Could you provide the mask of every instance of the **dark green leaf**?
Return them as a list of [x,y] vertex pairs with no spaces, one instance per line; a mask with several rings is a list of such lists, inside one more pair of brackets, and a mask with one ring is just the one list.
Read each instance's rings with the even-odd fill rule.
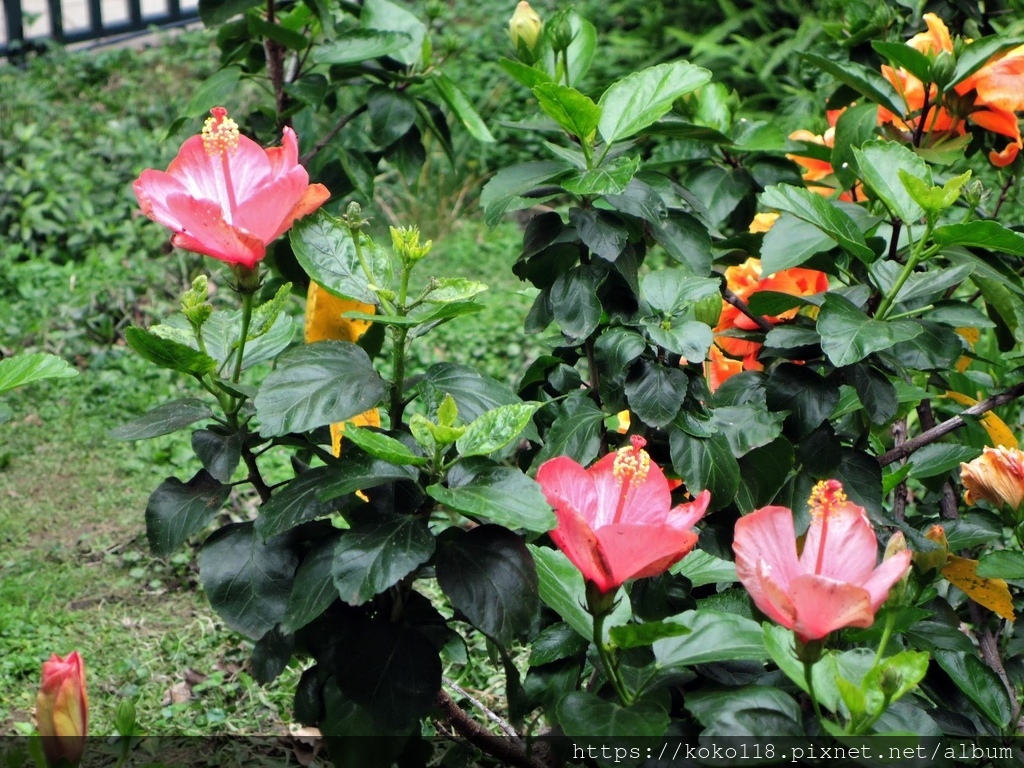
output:
[[681,430],[675,430],[670,433],[670,452],[673,468],[685,482],[690,493],[707,489],[711,494],[710,509],[717,509],[730,504],[737,492],[740,479],[738,463],[731,450],[728,441],[724,436],[716,434],[706,438],[693,437]]
[[531,89],[543,83],[552,83],[551,77],[545,72],[539,69],[526,65],[514,60],[502,57],[498,63],[508,74],[521,84]]
[[484,209],[488,224],[494,226],[506,211],[534,205],[533,201],[523,203],[519,202],[522,196],[544,183],[552,180],[567,170],[567,166],[560,162],[546,161],[536,161],[504,167],[492,176],[482,189],[480,197],[480,205]]
[[698,549],[693,551],[669,569],[671,573],[685,576],[694,588],[710,584],[729,582],[735,582],[737,578],[735,566],[733,562],[721,559]]
[[695,302],[719,294],[721,282],[718,278],[704,278],[692,276],[686,269],[669,267],[651,272],[644,276],[641,283],[641,296],[656,312],[669,315],[677,314]]
[[[561,551],[528,545],[537,569],[539,594],[544,603],[561,616],[580,636],[589,641],[593,639],[593,618],[586,608],[586,593],[583,576]],[[617,603],[610,616],[605,620],[604,635],[606,640],[611,627],[627,624],[633,614],[628,600],[622,600]]]
[[364,350],[354,343],[333,340],[313,343],[287,351],[279,357],[277,368],[266,377],[255,399],[255,404],[263,435],[270,436],[306,431],[318,426],[345,421],[374,407],[384,397],[384,385]]
[[410,448],[400,441],[382,433],[359,427],[350,423],[345,428],[344,439],[353,443],[372,456],[397,465],[424,466],[427,462],[427,458],[414,453]]
[[205,26],[210,27],[218,26],[235,16],[261,4],[259,0],[200,0],[198,7],[201,18]]
[[666,329],[663,322],[646,322],[645,327],[652,342],[659,347],[682,357],[691,363],[697,363],[706,359],[713,340],[713,333],[711,328],[703,322],[673,319]]
[[572,208],[569,214],[571,223],[575,226],[582,242],[595,254],[607,261],[614,262],[628,244],[628,230],[620,218],[614,214],[606,211]]
[[121,440],[139,440],[169,434],[193,423],[212,417],[213,413],[206,404],[196,398],[185,398],[156,407],[140,417],[126,424],[108,431],[110,437]]
[[849,498],[855,503],[865,508],[872,514],[878,515],[883,513],[881,470],[875,458],[866,452],[844,447],[840,464],[834,476],[842,482]]
[[361,620],[342,634],[335,651],[339,685],[346,696],[369,710],[375,721],[392,728],[407,727],[427,712],[441,687],[441,663],[436,649],[427,637],[416,629],[382,620]]
[[957,61],[953,76],[947,86],[948,90],[973,74],[998,54],[1024,44],[1024,39],[1019,37],[1013,38],[1003,35],[993,35],[974,40],[964,46],[957,55]]
[[[255,525],[255,531],[261,538],[266,539],[284,532],[304,522],[330,514],[338,510],[340,505],[336,502],[330,503],[320,499],[336,465],[326,467],[315,467],[295,477],[283,487],[276,490],[270,498],[261,505]],[[348,451],[346,456],[342,463],[348,462]]]
[[285,537],[276,537],[265,541],[254,532],[252,522],[225,526],[214,532],[205,542],[199,556],[200,580],[212,606],[230,628],[251,638],[260,638],[283,619],[298,562]]
[[905,115],[903,100],[892,85],[877,71],[850,61],[836,62],[814,53],[803,53],[802,56],[822,70],[832,75],[858,92],[897,115]]
[[557,705],[556,717],[566,735],[575,738],[608,738],[626,736],[660,738],[669,726],[669,714],[659,705],[646,700],[627,707],[600,698],[595,694],[575,690],[563,697]]
[[573,173],[561,181],[561,186],[570,193],[582,196],[618,195],[624,192],[639,168],[640,161],[639,157],[621,156],[594,168]]
[[603,273],[593,266],[578,266],[560,276],[551,287],[550,298],[553,314],[563,333],[575,339],[584,339],[595,330],[601,318],[602,307],[596,291],[604,279]]
[[186,484],[175,478],[168,478],[159,485],[150,496],[145,513],[147,536],[152,553],[160,558],[171,554],[191,536],[207,526],[229,495],[230,487],[217,481],[205,470],[201,470]]
[[[859,176],[886,206],[892,214],[907,224],[912,224],[924,217],[924,211],[909,193],[900,177],[900,170],[931,185],[931,173],[925,161],[908,148],[897,142],[889,141],[872,141],[853,151]],[[912,50],[910,46],[900,45],[900,47]]]
[[310,40],[303,34],[276,23],[269,22],[260,16],[247,14],[246,21],[250,34],[255,38],[264,38],[276,42],[293,51],[301,51],[310,45]]
[[724,435],[734,456],[738,458],[744,456],[753,449],[766,445],[778,437],[782,429],[782,414],[768,412],[764,407],[749,404],[738,406],[724,406],[713,409],[711,420],[711,425]]
[[697,691],[687,696],[686,706],[705,728],[701,735],[708,738],[727,737],[761,739],[764,734],[801,739],[805,739],[800,706],[792,696],[776,687],[755,685],[736,688]]
[[601,110],[599,129],[602,138],[609,143],[628,138],[652,124],[670,111],[675,100],[701,86],[712,78],[709,71],[682,61],[677,61],[652,67],[633,73],[611,85],[603,94],[598,105]]
[[760,252],[763,274],[772,274],[778,271],[801,265],[815,254],[832,248],[837,244],[831,237],[816,226],[801,219],[787,212],[781,216],[764,236]]
[[220,482],[229,483],[240,461],[243,436],[242,432],[233,432],[226,435],[206,429],[193,432],[191,442],[193,450],[211,476]]
[[[236,66],[230,66],[218,71],[202,81],[194,91],[187,105],[168,129],[166,137],[173,135],[187,119],[200,117],[208,114],[210,109],[220,104],[229,103],[232,95],[236,92],[242,69]],[[221,22],[203,22],[208,26]],[[225,6],[231,5],[229,1]]]
[[942,669],[947,673],[959,690],[963,692],[986,718],[998,728],[1005,728],[1010,719],[1012,712],[1008,694],[998,676],[976,656],[973,651],[967,653],[937,650],[933,652],[933,657]]
[[800,436],[808,435],[829,417],[839,400],[839,387],[828,381],[806,366],[784,363],[771,371],[766,390],[766,400],[768,408],[773,411],[789,411],[791,415],[787,418]]
[[789,213],[813,225],[834,240],[844,249],[862,261],[869,262],[874,259],[874,252],[868,247],[860,230],[853,219],[822,196],[806,189],[783,184],[779,184],[767,188],[760,199],[764,205]]
[[943,475],[960,466],[961,462],[967,462],[977,457],[980,453],[979,449],[968,446],[940,443],[934,443],[923,446],[912,454],[910,458],[912,465],[910,476],[920,479]]
[[626,649],[649,646],[659,639],[689,634],[690,630],[681,624],[673,622],[652,621],[639,624],[631,624],[619,627],[613,627],[610,631],[610,636],[613,644],[619,648]]
[[406,576],[432,556],[436,542],[423,520],[410,516],[389,514],[373,511],[359,517],[348,531],[344,532],[335,550],[333,573],[335,585],[342,600],[354,606],[361,605]]
[[655,362],[645,360],[630,376],[625,385],[625,391],[631,410],[643,421],[652,427],[663,427],[673,420],[683,404],[688,386],[688,380],[685,374],[676,367],[669,368]]
[[379,147],[386,147],[402,137],[414,124],[417,114],[415,100],[405,92],[377,85],[371,88],[366,94],[366,104],[371,123],[371,138]]
[[541,533],[552,529],[556,522],[553,514],[537,483],[517,469],[499,466],[484,470],[476,475],[467,484],[452,488],[436,484],[427,487],[427,494],[447,507],[479,520],[486,520],[515,529],[521,529]]
[[885,374],[867,365],[856,365],[850,372],[850,380],[857,392],[859,398],[872,422],[879,425],[884,424],[894,417],[898,408],[898,400],[895,387]]
[[[320,210],[315,214],[301,219],[290,231],[290,241],[296,258],[311,278],[332,294],[367,304],[377,304],[377,296],[370,286],[370,282],[358,258],[351,232],[340,220]],[[370,263],[375,285],[386,287],[387,281],[383,276],[384,264]],[[365,247],[368,242],[364,240],[364,256],[372,257],[377,251]]]
[[443,540],[436,558],[436,572],[439,585],[452,602],[453,607],[464,615],[473,626],[506,648],[528,631],[538,610],[538,583],[536,569],[522,538],[498,525],[484,525]]
[[202,376],[217,370],[217,362],[209,356],[178,342],[163,338],[141,328],[131,327],[125,330],[125,339],[129,346],[147,361],[161,367],[197,376]]
[[923,331],[919,324],[908,321],[881,321],[870,318],[844,297],[834,293],[827,293],[817,321],[817,328],[820,335],[822,349],[834,365],[840,367],[856,363],[873,353],[887,349],[899,342],[912,339]]
[[538,466],[544,461],[563,455],[568,456],[582,465],[587,465],[596,457],[600,447],[600,442],[605,415],[585,394],[573,394],[560,404],[557,416],[545,435],[545,442],[534,463]]
[[830,162],[837,180],[847,189],[852,188],[857,180],[853,150],[876,137],[878,132],[877,105],[867,103],[849,107],[840,115],[835,125],[834,141]]
[[589,98],[574,88],[550,82],[535,85],[533,91],[540,107],[566,131],[580,139],[584,143],[592,143],[592,135],[596,129],[601,116],[601,109]]
[[690,630],[688,634],[678,637],[660,639],[654,643],[654,652],[659,668],[679,668],[720,661],[765,660],[768,656],[763,641],[761,625],[751,620],[737,615],[707,610],[695,611],[691,610],[671,618],[666,621],[678,623]]
[[321,500],[325,501],[352,494],[357,491],[371,488],[397,481],[415,481],[418,472],[410,466],[399,466],[383,460],[372,457],[362,451],[346,449],[340,460],[322,468],[318,467],[308,471],[304,475],[316,472],[323,475],[317,482],[322,483],[318,495]]
[[651,232],[655,240],[674,259],[689,269],[692,274],[699,276],[707,276],[710,272],[712,261],[711,240],[707,228],[694,217],[687,213],[672,209],[664,219],[651,222]]
[[312,58],[316,63],[332,65],[354,64],[394,54],[411,42],[410,36],[402,32],[393,32],[365,29],[354,29],[346,32],[333,40],[321,43],[315,47]]
[[416,65],[423,56],[423,42],[427,32],[425,24],[412,12],[387,0],[365,0],[360,14],[360,21],[363,29],[402,33],[410,39],[404,46],[388,54],[405,65]]
[[283,632],[279,626],[275,626],[260,638],[255,644],[252,654],[252,671],[253,679],[261,685],[266,685],[272,682],[283,672],[291,658],[295,643],[295,639],[293,635]]
[[872,41],[871,45],[878,53],[888,59],[894,68],[903,68],[923,83],[931,82],[931,59],[925,54],[908,44],[901,42]]
[[794,454],[792,446],[786,438],[778,438],[771,443],[753,450],[739,459],[740,485],[736,498],[736,502],[742,512],[747,513],[772,503],[785,482],[793,466]]
[[1024,553],[1017,551],[1000,550],[983,555],[977,568],[976,575],[980,578],[994,578],[1008,580],[1019,580],[1024,579]]
[[491,143],[496,140],[466,95],[455,82],[440,72],[435,72],[432,81],[437,89],[440,96],[471,135],[480,142]]
[[978,220],[967,223],[947,225],[935,228],[933,238],[937,244],[946,246],[959,245],[982,248],[996,252],[1017,256],[1024,256],[1024,236],[994,221]]
[[313,621],[339,597],[333,578],[332,571],[334,551],[339,537],[333,536],[320,542],[306,556],[297,570],[292,590],[281,625],[284,631],[293,633]]
[[558,622],[547,627],[531,642],[529,664],[532,667],[540,666],[574,656],[586,650],[588,643],[570,626],[563,622]]

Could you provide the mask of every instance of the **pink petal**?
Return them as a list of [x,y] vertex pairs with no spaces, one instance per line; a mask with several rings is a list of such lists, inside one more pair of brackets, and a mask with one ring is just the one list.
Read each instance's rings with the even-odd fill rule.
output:
[[763,561],[770,567],[772,581],[784,591],[788,591],[789,583],[802,572],[796,554],[796,543],[792,512],[784,507],[769,505],[739,519],[736,524],[733,545],[738,577],[760,607],[758,595],[761,591],[757,575],[758,562]]
[[612,591],[623,582],[615,581],[598,545],[598,538],[580,514],[565,503],[555,507],[558,526],[550,532],[550,537],[559,548],[581,572],[585,579],[594,582],[602,592]]
[[191,137],[184,142],[177,156],[172,160],[167,169],[167,173],[180,181],[190,195],[197,199],[201,199],[221,201],[225,194],[220,169],[220,157],[215,158],[206,152],[201,136],[197,135]]
[[887,599],[891,588],[908,570],[910,566],[912,554],[908,549],[894,555],[880,564],[862,585],[870,596],[872,611],[877,611]]
[[600,548],[609,569],[613,582],[618,585],[630,579],[658,575],[690,553],[697,541],[696,533],[651,525],[615,524],[599,528],[596,533]]
[[796,612],[796,621],[792,628],[805,641],[820,639],[834,630],[845,627],[868,627],[873,623],[874,617],[869,592],[856,585],[806,573],[794,579],[788,591]]
[[[823,576],[841,581],[860,584],[869,577],[877,562],[877,539],[862,507],[848,502],[828,512],[827,529],[823,517],[813,517],[800,558],[800,569],[807,573],[817,573]],[[821,567],[818,571],[819,554]]]
[[[240,208],[256,192],[272,179],[272,165],[265,150],[257,143],[245,136],[240,136],[237,148],[227,153],[228,166],[236,201]],[[217,167],[222,167],[222,163],[217,163]]]
[[586,523],[592,528],[596,527],[594,521],[598,500],[592,476],[578,463],[567,457],[561,456],[546,462],[541,466],[536,476],[536,480],[541,487],[550,505],[558,512],[560,507],[567,507],[580,514]]
[[172,242],[176,247],[214,257],[229,263],[237,263],[252,267],[265,255],[265,245],[263,241],[242,230],[232,226],[224,220],[222,210],[217,203],[205,200],[198,200],[186,195],[170,195],[165,203],[177,216],[181,224],[181,230],[172,237]]
[[757,588],[753,589],[745,584],[759,610],[771,619],[783,626],[792,629],[796,620],[796,610],[790,598],[773,579],[770,566],[761,559],[757,564],[755,574],[755,583]]
[[266,183],[259,189],[254,191],[235,211],[232,223],[250,232],[268,244],[279,234],[287,229],[283,224],[295,206],[302,198],[307,187],[305,171],[300,174],[289,173],[274,181]]
[[180,230],[182,225],[176,213],[167,206],[167,198],[173,195],[186,195],[187,191],[182,183],[174,177],[164,172],[151,169],[143,171],[133,184],[133,189],[142,211],[149,218],[174,230]]
[[271,239],[275,239],[289,229],[295,221],[315,211],[330,198],[330,193],[324,185],[317,183],[308,186],[303,195],[290,212]]
[[709,490],[704,490],[691,502],[679,505],[671,509],[665,519],[663,523],[677,530],[685,531],[692,528],[705,515],[711,496]]
[[[623,503],[619,523],[662,525],[671,505],[671,494],[664,473],[658,465],[651,461],[647,477],[639,484],[631,484]],[[622,483],[613,473],[616,451],[605,456],[589,469],[595,483],[599,500],[595,528],[614,523],[622,492]]]
[[[298,163],[298,149],[296,135],[290,127],[285,127],[283,133],[282,146],[269,148],[265,151],[271,167],[270,178],[275,180],[288,171],[296,167],[301,167]],[[308,184],[308,175],[306,181]]]

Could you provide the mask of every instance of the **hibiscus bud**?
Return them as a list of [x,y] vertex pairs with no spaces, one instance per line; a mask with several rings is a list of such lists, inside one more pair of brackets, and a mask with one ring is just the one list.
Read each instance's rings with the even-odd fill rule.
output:
[[[889,560],[908,549],[905,537],[902,531],[897,531],[890,538],[886,546],[883,558],[883,562]],[[900,580],[896,582],[890,591],[889,602],[896,604],[900,603],[905,593],[905,588],[909,578],[909,569],[903,575]]]
[[926,574],[933,571],[939,571],[944,567],[948,559],[949,547],[942,525],[932,525],[924,537],[938,546],[937,548],[913,553],[912,558],[915,565],[921,573]]
[[930,75],[933,82],[943,89],[952,78],[956,68],[956,61],[952,55],[947,51],[940,51],[932,62],[930,69]]
[[553,18],[548,30],[548,36],[551,43],[552,47],[556,54],[565,51],[573,41],[575,34],[572,29],[568,10],[563,10]]
[[719,294],[714,294],[696,301],[693,306],[695,319],[713,328],[718,324],[722,312],[723,300]]
[[526,0],[522,0],[518,4],[514,13],[509,22],[509,35],[519,57],[527,63],[532,64],[535,59],[534,54],[543,25],[541,18]]
[[392,242],[395,251],[405,264],[413,264],[424,258],[432,248],[432,241],[428,241],[421,246],[419,241],[420,233],[418,227],[402,228],[390,227]]
[[201,327],[212,314],[213,308],[207,301],[209,295],[207,275],[200,275],[193,280],[192,287],[183,294],[181,304],[183,313],[191,325],[195,327]]
[[48,765],[55,766],[63,762],[75,767],[80,761],[84,750],[87,728],[88,710],[84,666],[78,652],[73,652],[63,659],[54,654],[42,667],[42,681],[36,702],[37,727],[42,740],[42,746]]

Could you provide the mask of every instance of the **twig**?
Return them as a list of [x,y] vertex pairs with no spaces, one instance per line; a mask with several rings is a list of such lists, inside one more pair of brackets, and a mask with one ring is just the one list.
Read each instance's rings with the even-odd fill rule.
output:
[[774,327],[771,322],[764,317],[756,314],[752,312],[746,302],[737,295],[730,289],[723,285],[722,290],[722,295],[725,301],[736,308],[743,314],[757,324],[760,329],[765,332],[771,331]]
[[443,689],[440,689],[434,701],[441,711],[446,721],[464,738],[488,754],[497,758],[505,764],[522,768],[547,768],[544,764],[526,753],[521,744],[491,733],[480,724],[470,718]]
[[1010,721],[1016,727],[1021,710],[1021,706],[1016,694],[1015,688],[1009,679],[1002,661],[999,651],[996,637],[985,624],[985,618],[979,605],[972,601],[968,601],[968,608],[970,616],[975,628],[975,633],[983,660],[999,677],[1007,691],[1011,703],[1012,715]]
[[300,163],[304,166],[308,166],[314,157],[335,138],[340,131],[350,122],[367,109],[367,105],[363,104],[341,119],[331,130],[326,133],[308,153],[300,158]]
[[996,407],[1009,403],[1024,394],[1024,383],[1020,383],[1001,393],[992,396],[966,409],[962,413],[936,425],[932,428],[877,457],[877,461],[880,467],[884,467],[895,462],[906,458],[920,448],[931,443],[963,426],[966,422],[965,416],[970,417],[982,415]]
[[1016,177],[1011,173],[1003,185],[995,207],[991,215],[991,219],[996,219],[1002,206],[1007,200],[1009,191]]
[[493,722],[508,736],[516,742],[522,744],[517,732],[512,725],[498,715],[456,683],[448,678],[443,676],[442,680],[443,684],[455,692],[460,696],[466,699],[483,712],[486,717]]
[[249,472],[247,479],[253,486],[259,495],[262,503],[265,503],[271,497],[272,493],[271,489],[264,480],[260,471],[256,458],[252,452],[248,447],[243,447],[242,455]]
[[[905,513],[908,502],[909,490],[905,479],[896,485],[893,507],[893,515],[896,520],[901,521],[905,520]],[[898,448],[906,442],[907,434],[907,420],[905,416],[893,423],[892,432],[894,440],[894,446]]]

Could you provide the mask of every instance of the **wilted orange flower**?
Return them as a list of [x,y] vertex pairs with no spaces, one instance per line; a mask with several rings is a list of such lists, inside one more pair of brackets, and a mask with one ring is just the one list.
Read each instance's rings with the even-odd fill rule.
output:
[[706,373],[711,391],[716,391],[720,385],[733,376],[745,370],[751,370],[758,371],[763,370],[763,365],[756,359],[761,345],[754,343],[755,348],[753,352],[741,359],[736,359],[726,356],[716,344],[712,345],[709,351],[708,360],[705,366]]
[[985,447],[981,456],[967,463],[961,463],[961,478],[965,489],[964,500],[969,506],[984,500],[997,507],[1006,507],[1015,511],[1019,510],[1024,502],[1024,453],[1018,449],[1000,446],[995,448]]

